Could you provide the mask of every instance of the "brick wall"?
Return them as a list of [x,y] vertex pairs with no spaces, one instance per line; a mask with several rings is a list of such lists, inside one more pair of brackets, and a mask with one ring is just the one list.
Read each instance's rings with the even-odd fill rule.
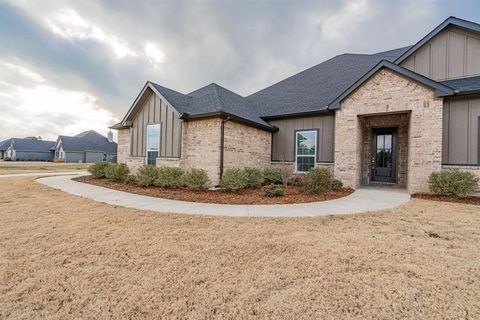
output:
[[363,134],[359,116],[405,112],[410,112],[410,122],[408,134],[407,189],[411,192],[423,192],[428,191],[427,179],[430,173],[441,169],[442,138],[442,118],[443,98],[434,97],[434,90],[426,87],[384,68],[375,74],[341,103],[341,108],[336,112],[335,135],[335,176],[342,180],[346,186],[357,188],[362,181],[363,171],[362,166]]
[[118,132],[117,156],[117,162],[120,163],[126,163],[126,159],[129,157],[130,151],[130,129],[119,129]]
[[259,129],[247,126],[236,122],[229,121],[225,123],[224,134],[224,169],[232,168],[253,167],[264,167],[270,164],[271,158],[271,147],[272,133]]

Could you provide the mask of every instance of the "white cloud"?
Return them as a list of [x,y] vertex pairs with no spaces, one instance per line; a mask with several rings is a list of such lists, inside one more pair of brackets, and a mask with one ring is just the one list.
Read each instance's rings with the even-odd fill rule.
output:
[[161,50],[159,46],[153,42],[148,41],[150,42],[146,42],[145,47],[145,53],[151,64],[156,68],[157,68],[164,62],[165,58],[165,53]]
[[74,9],[65,9],[56,12],[51,16],[44,18],[45,24],[50,28],[52,32],[66,39],[76,39],[83,40],[92,39],[104,44],[111,48],[117,58],[123,58],[129,56],[138,56],[129,46],[128,43],[111,33],[106,32],[101,28],[88,21],[81,16]]
[[54,139],[60,134],[73,135],[86,130],[95,130],[105,135],[109,126],[117,121],[113,114],[98,105],[96,98],[86,92],[69,90],[57,87],[45,80],[42,76],[26,67],[9,62],[0,61],[0,67],[3,71],[0,75],[0,116],[2,120],[0,127],[3,139],[12,136],[20,137],[27,136],[41,136],[48,139]]
[[372,4],[370,0],[349,0],[341,7],[339,11],[329,15],[323,22],[322,25],[321,34],[324,39],[335,40],[340,42],[349,40],[348,36],[364,22],[367,21],[373,17],[375,12],[375,5]]

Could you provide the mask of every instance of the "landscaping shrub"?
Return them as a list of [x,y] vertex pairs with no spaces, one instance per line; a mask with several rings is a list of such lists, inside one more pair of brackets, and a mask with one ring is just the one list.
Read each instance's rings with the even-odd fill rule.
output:
[[159,186],[170,188],[174,188],[180,186],[182,183],[182,179],[184,172],[181,168],[175,167],[165,167],[167,166],[158,168],[158,178],[157,182]]
[[263,175],[263,173],[261,169],[248,167],[244,169],[244,170],[247,177],[247,186],[250,187],[257,187],[262,185],[264,180]]
[[128,175],[129,175],[130,171],[127,165],[122,163],[115,163],[117,164],[112,164],[108,165],[105,169],[105,177],[112,180],[117,181],[124,181]]
[[475,192],[478,188],[479,178],[473,174],[469,172],[455,170],[453,171],[447,171],[435,172],[431,173],[428,180],[430,191],[435,194],[445,196],[449,196],[457,198],[465,197],[470,194]]
[[305,193],[310,194],[319,194],[332,188],[333,176],[330,170],[322,167],[321,167],[311,169],[306,175],[305,174],[303,188]]
[[184,175],[183,182],[187,187],[196,190],[200,190],[206,188],[210,182],[207,174],[205,170],[192,168],[192,169],[187,170]]
[[266,196],[269,197],[279,197],[284,195],[285,189],[283,185],[280,185],[271,184],[264,186],[264,191]]
[[130,174],[126,176],[123,182],[126,184],[135,184],[137,182],[136,177],[135,175]]
[[299,187],[303,185],[303,180],[300,176],[296,175],[289,177],[287,184],[292,186],[296,186]]
[[223,173],[220,183],[220,188],[226,191],[234,192],[244,188],[248,187],[248,176],[247,171],[242,169],[236,168],[228,169]]
[[146,187],[154,185],[157,182],[158,178],[158,168],[152,165],[143,165],[138,171],[136,177],[137,182],[142,186]]
[[282,170],[281,168],[269,167],[264,167],[263,172],[264,184],[279,184],[283,183],[282,180]]
[[88,171],[96,178],[104,178],[106,177],[106,173],[105,170],[109,165],[110,167],[110,163],[106,162],[96,162],[88,168]]
[[341,180],[337,179],[333,179],[331,187],[332,189],[337,190],[343,188],[343,182]]

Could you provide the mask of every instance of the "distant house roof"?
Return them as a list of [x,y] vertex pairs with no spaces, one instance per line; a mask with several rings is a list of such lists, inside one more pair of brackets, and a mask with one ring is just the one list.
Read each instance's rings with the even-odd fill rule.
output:
[[25,151],[46,152],[50,152],[55,143],[55,141],[50,141],[40,140],[36,138],[12,138],[11,141],[11,145],[14,150],[19,151]]
[[92,130],[80,133],[74,136],[66,136],[60,135],[58,139],[61,141],[62,147],[64,151],[69,152],[79,152],[92,151],[103,152],[111,154],[115,154],[117,151],[117,143],[113,142],[109,142],[107,138],[100,134]]
[[8,138],[10,139],[5,139],[7,140],[0,141],[0,151],[6,151],[11,144],[11,140],[14,138]]
[[450,80],[441,81],[441,83],[456,90],[456,94],[459,95],[478,93],[480,93],[480,76],[474,76],[472,77],[462,78]]

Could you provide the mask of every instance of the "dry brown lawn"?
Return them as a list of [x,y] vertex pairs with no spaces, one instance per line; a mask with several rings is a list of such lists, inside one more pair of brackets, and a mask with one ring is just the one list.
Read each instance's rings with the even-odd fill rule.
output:
[[81,163],[64,163],[42,162],[27,162],[5,161],[0,161],[0,175],[5,174],[9,174],[46,172],[73,171],[84,170],[91,164]]
[[309,218],[231,218],[165,214],[120,208],[72,196],[32,182],[30,178],[5,178],[0,181],[0,319],[46,318],[51,319],[133,319],[146,318],[231,319],[303,319],[480,319],[480,211],[478,206],[434,202],[416,199],[397,209],[374,213],[346,216]]

